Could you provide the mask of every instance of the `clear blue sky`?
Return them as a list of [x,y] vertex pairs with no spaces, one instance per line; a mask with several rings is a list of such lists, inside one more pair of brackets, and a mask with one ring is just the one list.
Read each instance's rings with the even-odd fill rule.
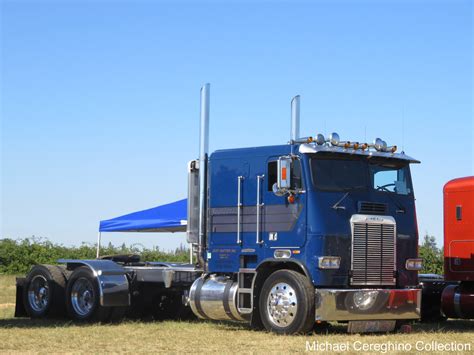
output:
[[[198,155],[199,88],[205,82],[211,82],[211,149],[286,143],[289,137],[291,96],[300,94],[302,98],[302,133],[306,135],[336,131],[343,139],[368,140],[380,136],[389,143],[403,146],[406,153],[421,160],[422,164],[413,168],[420,234],[428,232],[442,239],[442,186],[451,178],[474,174],[473,115],[473,9],[472,1],[383,1],[233,2],[225,6],[218,2],[102,1],[54,2],[2,1],[1,5],[2,192],[1,201],[1,237],[19,238],[35,235],[68,245],[95,241],[98,221],[186,197],[186,163]],[[138,243],[173,248],[186,239],[184,235],[164,235],[104,234],[104,241]]]

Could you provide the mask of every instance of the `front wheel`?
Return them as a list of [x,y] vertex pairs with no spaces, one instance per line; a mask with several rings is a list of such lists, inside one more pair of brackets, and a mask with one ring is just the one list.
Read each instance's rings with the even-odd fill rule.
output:
[[306,276],[292,270],[280,270],[271,274],[264,283],[260,294],[259,303],[259,310],[263,325],[268,330],[280,334],[308,333],[312,329],[314,322],[314,288]]
[[80,321],[97,321],[104,322],[110,319],[112,308],[110,307],[104,307],[100,305],[100,292],[97,278],[93,274],[93,272],[87,267],[83,266],[74,270],[68,282],[66,294],[66,302],[68,314],[75,320]]

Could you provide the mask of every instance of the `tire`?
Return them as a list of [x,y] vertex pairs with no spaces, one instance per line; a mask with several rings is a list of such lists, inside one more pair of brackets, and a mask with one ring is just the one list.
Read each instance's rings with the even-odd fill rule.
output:
[[[314,287],[310,282],[307,277],[293,270],[280,270],[271,274],[263,284],[258,303],[259,305],[259,311],[263,325],[269,331],[279,334],[309,333],[312,329],[314,324],[314,314],[315,306]],[[284,302],[283,306],[280,302]]]
[[74,270],[68,281],[66,293],[66,305],[69,316],[74,320],[82,322],[93,322],[91,321],[105,322],[109,321],[113,307],[104,307],[100,305],[100,292],[97,278],[93,274],[92,270],[85,265]]
[[23,304],[28,315],[32,318],[61,317],[65,315],[65,297],[66,279],[59,266],[49,265],[34,265],[28,275],[23,290]]

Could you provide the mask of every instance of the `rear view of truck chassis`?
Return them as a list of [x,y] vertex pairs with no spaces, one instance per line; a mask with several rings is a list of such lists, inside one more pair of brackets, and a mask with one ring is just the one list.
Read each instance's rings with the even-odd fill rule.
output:
[[109,259],[85,260],[60,260],[60,265],[35,265],[26,278],[17,278],[17,295],[15,316],[29,316],[33,318],[58,317],[68,316],[76,321],[116,321],[126,315],[133,318],[151,316],[157,319],[170,318],[190,318],[190,308],[186,306],[189,286],[203,273],[194,266],[189,264],[157,263],[151,262],[141,263],[136,256],[116,256]]

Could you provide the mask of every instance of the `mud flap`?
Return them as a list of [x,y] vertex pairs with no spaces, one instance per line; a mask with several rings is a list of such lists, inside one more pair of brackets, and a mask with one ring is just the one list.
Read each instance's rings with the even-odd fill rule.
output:
[[348,333],[362,333],[385,332],[391,332],[395,330],[396,320],[377,320],[373,321],[349,321],[348,327],[347,329]]
[[23,290],[26,280],[26,278],[16,278],[16,296],[15,311],[14,316],[17,317],[28,317],[28,315],[26,312],[23,301]]

